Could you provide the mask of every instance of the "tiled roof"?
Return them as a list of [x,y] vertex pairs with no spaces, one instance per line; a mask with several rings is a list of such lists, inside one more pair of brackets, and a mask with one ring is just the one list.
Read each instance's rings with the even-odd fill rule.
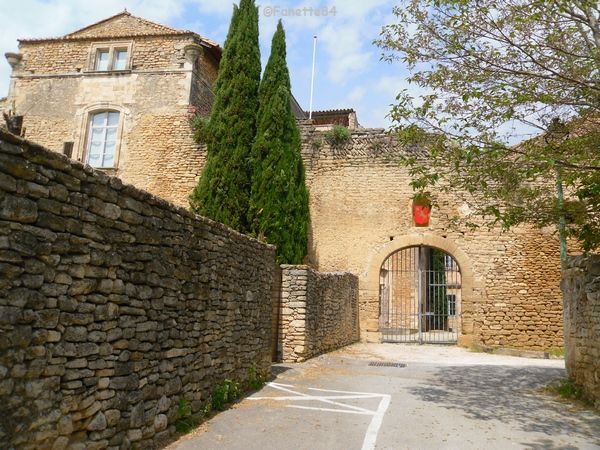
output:
[[356,112],[351,108],[347,108],[349,109],[336,109],[328,110],[314,111],[312,112],[313,118],[316,114],[316,116],[333,115],[345,115]]
[[355,113],[354,109],[337,109],[333,110],[312,111],[312,120],[314,125],[341,125],[346,127],[350,126],[350,115]]
[[170,35],[174,36],[189,35],[194,35],[207,45],[220,50],[218,43],[209,39],[203,37],[189,30],[181,30],[169,27],[140,17],[134,16],[126,10],[124,11],[62,36],[49,38],[19,39],[20,42],[68,41],[68,40],[109,39],[142,36],[165,36]]
[[150,20],[131,15],[126,9],[124,11],[84,27],[64,36],[67,39],[75,37],[88,37],[91,31],[93,36],[97,36],[97,33],[93,33],[93,29],[114,20],[118,18],[130,18],[131,21],[138,22],[134,25],[140,25],[147,30],[146,33],[159,34],[179,34],[186,31],[176,29],[150,21]]

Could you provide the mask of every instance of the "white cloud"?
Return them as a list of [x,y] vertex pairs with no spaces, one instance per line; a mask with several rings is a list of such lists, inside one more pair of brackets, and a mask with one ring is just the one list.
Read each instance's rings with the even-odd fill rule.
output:
[[434,93],[431,89],[424,88],[412,83],[408,82],[405,76],[381,76],[378,80],[374,88],[389,98],[390,102],[393,102],[398,94],[405,90],[414,100],[419,105],[419,97]]
[[216,15],[221,16],[226,19],[230,17],[233,10],[233,4],[239,4],[239,1],[229,0],[191,0],[192,5],[196,7],[199,15]]
[[357,86],[351,90],[347,97],[347,100],[352,103],[355,103],[361,101],[364,97],[366,95],[367,91],[366,87],[362,86]]
[[364,48],[360,24],[356,23],[350,23],[341,26],[336,24],[330,24],[326,26],[321,30],[318,38],[327,55],[325,59],[328,68],[327,75],[331,81],[338,83],[344,83],[347,79],[352,78],[368,69],[371,57],[370,52]]

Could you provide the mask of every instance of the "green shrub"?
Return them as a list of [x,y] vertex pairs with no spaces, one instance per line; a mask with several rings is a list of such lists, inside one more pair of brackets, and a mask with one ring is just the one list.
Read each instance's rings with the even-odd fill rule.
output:
[[257,369],[256,363],[252,363],[251,367],[248,368],[248,385],[251,390],[257,390],[261,389],[264,385],[266,381],[266,377]]
[[341,125],[334,125],[331,129],[325,132],[325,138],[328,143],[333,146],[340,146],[344,144],[349,141],[351,136],[349,130],[345,127]]
[[239,383],[235,380],[227,379],[221,384],[216,386],[212,394],[211,398],[212,410],[222,411],[226,404],[238,399],[241,395],[241,391]]
[[552,387],[555,392],[563,398],[568,399],[581,400],[583,397],[583,391],[581,387],[575,383],[575,381],[571,379],[561,379],[554,383]]
[[196,420],[192,416],[191,406],[188,401],[184,398],[180,398],[178,405],[177,418],[175,425],[178,432],[183,433],[189,433],[197,424]]

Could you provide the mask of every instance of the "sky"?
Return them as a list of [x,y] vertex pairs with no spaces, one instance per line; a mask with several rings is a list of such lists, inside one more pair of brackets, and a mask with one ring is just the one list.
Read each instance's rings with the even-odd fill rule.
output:
[[[400,61],[391,63],[381,60],[381,50],[373,44],[383,25],[395,22],[392,12],[394,0],[258,0],[261,53],[263,69],[269,56],[271,39],[278,20],[282,19],[286,31],[288,59],[293,93],[305,111],[309,109],[313,40],[313,35],[317,36],[316,64],[313,105],[314,110],[353,108],[357,111],[359,121],[364,127],[387,127],[391,124],[387,116],[396,96],[403,89],[412,87],[406,82],[407,72]],[[0,0],[0,16],[3,22],[0,28],[0,52],[17,52],[19,38],[35,38],[60,36],[120,12],[125,8],[131,13],[175,28],[191,30],[222,45],[226,35],[234,2],[230,0],[104,0],[100,3],[77,0],[20,0],[16,2]],[[8,94],[10,68],[6,59],[0,60],[0,98]]]

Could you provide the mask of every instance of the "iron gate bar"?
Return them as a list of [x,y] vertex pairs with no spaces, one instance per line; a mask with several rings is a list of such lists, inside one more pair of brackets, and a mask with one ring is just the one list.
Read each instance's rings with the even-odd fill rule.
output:
[[424,246],[413,246],[395,252],[386,259],[381,267],[379,296],[380,328],[384,342],[408,342],[448,344],[457,342],[460,315],[460,268],[452,256],[440,250]]

